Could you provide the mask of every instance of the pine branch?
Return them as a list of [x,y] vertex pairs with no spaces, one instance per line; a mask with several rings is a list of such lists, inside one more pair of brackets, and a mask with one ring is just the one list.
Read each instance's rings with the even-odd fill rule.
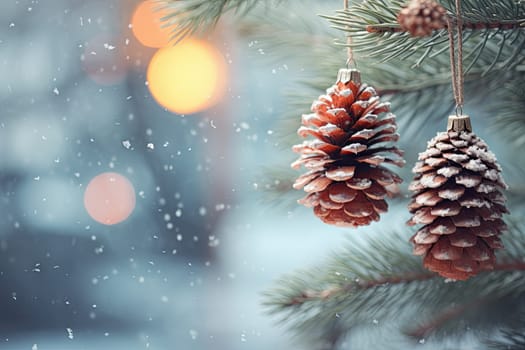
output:
[[490,336],[485,337],[484,344],[486,344],[489,349],[496,350],[520,350],[525,349],[525,313],[521,313],[514,324],[508,326],[496,333]]
[[[502,21],[497,19],[495,20],[484,21],[474,22],[462,22],[462,26],[463,30],[474,30],[493,29],[506,30],[519,29],[525,25],[525,19],[516,20],[512,20]],[[377,25],[367,25],[366,28],[367,32],[371,33],[400,32],[405,32],[398,24],[379,24]],[[448,24],[444,23],[444,29],[448,28]]]
[[[334,28],[341,30],[353,38],[353,50],[369,57],[379,57],[383,62],[398,57],[406,59],[412,56],[416,56],[416,60],[420,65],[426,58],[435,56],[447,49],[447,40],[446,29],[437,31],[430,38],[416,38],[405,32],[400,32],[397,20],[397,14],[406,2],[395,0],[374,0],[356,3],[348,11],[340,10],[333,16],[322,16],[331,22]],[[496,46],[496,52],[493,65],[515,59],[522,54],[525,47],[525,3],[513,0],[498,1],[476,0],[467,0],[462,3],[464,26],[467,32],[464,38],[464,42],[476,41],[470,45],[471,51],[466,47],[469,55],[473,58],[470,64],[474,64],[477,56],[481,54],[487,47]],[[448,11],[450,17],[454,17],[454,0],[443,0],[442,4]],[[505,69],[514,69],[511,65],[506,64]]]
[[[356,281],[341,286],[325,289],[320,291],[310,290],[305,290],[299,295],[290,299],[289,302],[283,304],[283,306],[291,306],[301,304],[320,299],[325,300],[339,295],[337,294],[354,292],[356,290],[365,290],[378,287],[384,285],[403,284],[428,280],[434,278],[440,278],[436,274],[428,272],[422,272],[420,273],[408,274],[396,276],[385,277],[364,281]],[[494,268],[490,273],[510,271],[525,271],[525,262],[515,261],[517,262],[509,263],[496,264]],[[468,305],[463,305],[463,307],[457,310],[455,309],[454,313],[462,313],[458,311],[472,307]],[[423,335],[428,332],[413,332]],[[478,305],[480,301],[476,301],[472,306]],[[436,328],[435,326],[429,327],[428,328]]]
[[253,10],[262,1],[254,0],[155,0],[159,2],[159,9],[166,9],[169,13],[161,20],[165,21],[167,27],[171,27],[171,38],[175,43],[181,40],[188,35],[201,34],[209,30],[216,25],[220,18],[227,13],[232,12],[241,17]]
[[294,177],[295,178],[297,173],[289,167],[283,168],[280,166],[266,167],[263,168],[260,175],[256,180],[257,185],[256,189],[262,191],[261,204],[273,208],[279,207],[286,211],[290,211],[296,208],[297,201],[300,197],[297,192],[291,191]]
[[501,336],[496,340],[486,340],[485,342],[489,349],[496,350],[521,350],[525,349],[525,326],[524,328],[525,320],[521,325],[514,327],[509,328],[501,331]]
[[506,137],[517,147],[522,147],[525,143],[525,119],[523,115],[525,108],[525,87],[523,83],[525,80],[525,71],[521,71],[516,74],[510,79],[504,83],[502,87],[496,91],[496,97],[495,102],[490,109],[494,116],[491,121],[492,130],[505,133]]
[[[505,238],[506,251],[499,255],[499,263],[493,271],[486,272],[466,282],[444,283],[442,279],[422,269],[418,258],[411,255],[406,238],[400,235],[384,234],[381,238],[354,244],[334,257],[326,269],[298,273],[294,276],[284,278],[277,289],[268,293],[266,303],[271,313],[280,314],[282,320],[298,333],[318,337],[327,332],[336,317],[339,325],[348,331],[373,319],[380,319],[382,323],[406,321],[413,325],[415,320],[423,320],[417,328],[403,326],[404,332],[420,335],[437,334],[444,329],[451,330],[459,322],[468,320],[469,326],[474,329],[493,328],[504,322],[510,322],[511,317],[496,319],[494,310],[502,310],[503,305],[507,308],[525,308],[525,303],[521,302],[525,293],[525,264],[521,255],[525,247],[522,227],[512,223],[510,231]],[[473,310],[477,311],[475,317],[471,315]]]

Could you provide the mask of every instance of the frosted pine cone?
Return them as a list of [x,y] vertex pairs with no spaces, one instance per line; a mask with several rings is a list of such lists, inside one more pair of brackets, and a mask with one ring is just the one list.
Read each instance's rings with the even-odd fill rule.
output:
[[[424,256],[424,266],[444,277],[459,280],[465,280],[481,271],[493,269],[495,262],[494,250],[503,247],[499,235],[507,228],[501,216],[508,212],[505,206],[506,200],[500,190],[507,188],[501,176],[501,169],[493,153],[489,151],[485,142],[468,130],[458,131],[451,130],[447,132],[441,132],[428,143],[427,150],[419,155],[419,160],[412,171],[416,173],[415,179],[410,185],[409,189],[414,192],[409,208],[413,215],[408,225],[424,224],[410,240],[414,245],[414,254]],[[469,122],[468,117],[453,117],[457,120]]]
[[408,5],[400,11],[397,18],[402,30],[407,31],[413,36],[422,37],[432,34],[432,30],[438,30],[446,27],[446,18],[447,14],[445,9],[439,4],[432,0],[412,0]]
[[302,125],[297,132],[302,137],[313,136],[315,140],[308,140],[293,147],[294,152],[300,153],[300,158],[292,164],[292,168],[298,168],[302,165],[309,170],[295,181],[293,188],[302,189],[308,193],[299,203],[313,208],[314,212],[323,222],[334,225],[356,227],[378,221],[380,213],[386,212],[388,207],[384,197],[395,193],[401,178],[381,165],[387,163],[403,166],[402,151],[390,144],[398,140],[399,136],[396,132],[395,116],[389,112],[389,103],[381,101],[373,88],[361,83],[358,70],[341,69],[339,74],[337,83],[327,90],[326,95],[322,95],[312,105],[313,114],[302,115]]

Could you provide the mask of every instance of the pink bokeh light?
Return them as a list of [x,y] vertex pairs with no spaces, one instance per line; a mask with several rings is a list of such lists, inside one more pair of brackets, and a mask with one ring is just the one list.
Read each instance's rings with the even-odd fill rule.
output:
[[84,205],[89,215],[96,221],[105,225],[112,225],[117,224],[127,219],[131,214],[135,208],[136,200],[134,187],[127,178],[117,173],[111,172],[107,172],[98,175],[89,182],[84,195]]

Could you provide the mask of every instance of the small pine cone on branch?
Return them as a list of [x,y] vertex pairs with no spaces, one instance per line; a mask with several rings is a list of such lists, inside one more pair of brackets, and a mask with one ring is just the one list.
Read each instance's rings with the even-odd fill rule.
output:
[[384,198],[396,194],[402,178],[381,165],[386,164],[404,165],[403,152],[390,144],[398,140],[399,136],[396,132],[395,116],[389,112],[389,103],[381,101],[375,90],[371,87],[361,83],[358,70],[340,69],[337,83],[328,89],[326,95],[322,95],[312,105],[312,114],[303,115],[298,134],[303,137],[314,136],[314,140],[308,140],[292,148],[301,156],[292,164],[293,168],[305,167],[308,171],[297,179],[293,185],[294,189],[304,189],[308,194],[298,202],[313,209],[314,213],[325,223],[340,226],[358,227],[379,220],[380,213],[386,212],[388,206]]
[[407,31],[413,36],[420,37],[431,35],[433,30],[437,30],[445,28],[447,14],[445,9],[439,4],[432,0],[412,0],[409,4],[400,11],[397,18],[402,30]]
[[[408,208],[413,215],[408,225],[424,224],[410,240],[414,245],[414,254],[424,256],[423,264],[426,268],[439,274],[444,277],[456,280],[465,280],[485,270],[493,269],[496,261],[494,249],[504,248],[499,236],[507,228],[501,216],[508,211],[505,205],[506,200],[501,191],[507,187],[501,176],[501,169],[493,153],[488,150],[487,144],[470,130],[470,121],[467,116],[450,116],[449,121],[449,131],[440,133],[429,142],[426,151],[419,154],[419,160],[412,171],[417,174],[408,189],[414,192]],[[466,130],[461,130],[456,123],[462,123]]]

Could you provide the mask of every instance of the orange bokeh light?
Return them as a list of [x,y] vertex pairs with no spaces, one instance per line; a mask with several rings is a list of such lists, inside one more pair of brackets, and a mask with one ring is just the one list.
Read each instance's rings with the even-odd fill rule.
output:
[[166,47],[158,50],[151,60],[148,67],[147,76],[149,90],[157,102],[168,110],[180,114],[189,114],[198,112],[208,108],[217,103],[224,95],[226,86],[227,66],[223,57],[219,51],[208,42],[192,38],[188,38],[174,46]]
[[125,177],[117,173],[111,172],[107,172],[98,175],[91,180],[86,188],[84,195],[84,205],[89,215],[97,222],[107,225],[113,225],[121,222],[127,219],[134,209],[136,201],[134,188],[130,181]]
[[164,25],[161,18],[167,15],[167,10],[159,10],[159,3],[152,0],[146,0],[139,4],[136,8],[132,17],[131,23],[133,32],[138,41],[143,45],[148,47],[159,48],[167,46],[170,44],[170,29],[162,26]]

